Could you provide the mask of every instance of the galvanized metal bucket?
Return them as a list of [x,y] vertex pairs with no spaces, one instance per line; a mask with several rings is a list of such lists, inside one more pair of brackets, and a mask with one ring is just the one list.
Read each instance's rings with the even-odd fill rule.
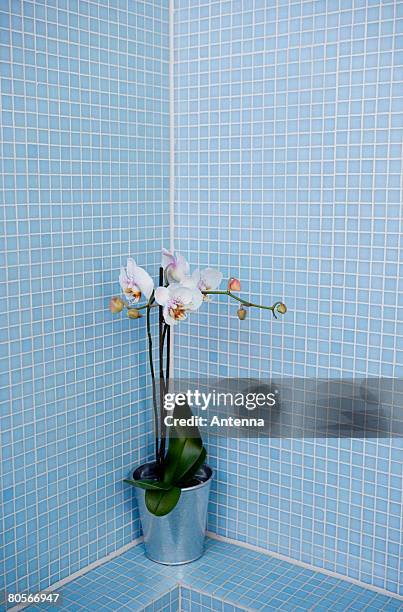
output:
[[[135,486],[135,490],[143,532],[146,556],[155,562],[168,565],[177,565],[189,563],[203,556],[209,495],[213,472],[209,466],[203,465],[194,476],[201,482],[197,485],[188,488],[182,489],[180,498],[176,506],[169,514],[162,517],[155,516],[149,512],[145,504],[145,491]],[[156,474],[155,463],[147,463],[136,469],[133,474],[133,479],[154,478]]]

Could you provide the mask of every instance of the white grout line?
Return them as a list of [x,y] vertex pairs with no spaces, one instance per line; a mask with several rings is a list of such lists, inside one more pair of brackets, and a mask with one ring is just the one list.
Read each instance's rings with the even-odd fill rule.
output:
[[220,535],[207,531],[206,534],[211,539],[231,544],[257,552],[265,555],[271,557],[288,562],[294,565],[338,579],[342,580],[386,596],[395,598],[403,601],[403,596],[396,593],[355,579],[342,574],[341,574],[300,561],[275,552],[270,551],[260,547]]
[[199,589],[182,582],[179,579],[177,586],[179,589],[180,599],[180,603],[179,612],[183,611],[182,604],[182,589],[186,589],[192,592],[200,594],[208,597],[213,600],[218,601],[223,604],[226,604],[239,609],[245,612],[257,612],[256,609],[249,608],[242,605],[238,603],[235,604],[233,600],[230,600],[225,597],[218,596],[213,593]]
[[[169,103],[169,235],[170,251],[174,253],[175,243],[175,211],[174,207],[175,203],[175,118],[174,114],[175,108],[174,68],[174,0],[169,0],[168,13],[169,37]],[[174,359],[173,355],[174,349],[174,329],[171,325],[170,336],[170,368],[171,376],[174,376]]]
[[[288,562],[291,564],[338,579],[345,581],[380,594],[400,600],[403,600],[403,596],[348,577],[322,568],[318,568],[305,563],[274,552],[268,551],[260,547],[226,537],[207,531],[206,535],[211,539],[234,545],[271,557]],[[122,547],[106,556],[96,561],[48,587],[45,588],[41,591],[50,593],[55,591],[67,584],[126,552],[143,542],[143,537],[140,537]],[[181,587],[202,593],[223,601],[222,598],[194,587],[179,580],[176,585],[166,592],[170,592],[179,587],[179,600],[181,603]],[[7,612],[18,612],[32,605],[32,601],[25,604],[19,604],[7,610]],[[158,596],[155,601],[165,595],[163,594]]]
[[151,606],[158,602],[162,599],[167,595],[169,594],[170,598],[170,606],[171,604],[171,597],[173,593],[177,590],[178,591],[179,611],[181,610],[180,603],[180,585],[181,584],[177,583],[173,586],[161,594],[155,596],[155,598],[153,599],[142,608],[138,610],[141,612]]
[[[134,547],[143,542],[143,538],[142,536],[102,558],[97,560],[63,579],[41,590],[41,592],[45,592],[50,593],[55,591],[67,584],[106,563],[114,558],[119,556]],[[8,609],[7,612],[17,612],[35,604],[28,602],[25,604],[19,604]]]
[[174,252],[174,226],[175,180],[175,125],[174,108],[175,102],[174,79],[174,0],[169,0],[169,10],[168,14],[169,24],[169,150],[170,148],[169,157],[169,228],[170,250]]

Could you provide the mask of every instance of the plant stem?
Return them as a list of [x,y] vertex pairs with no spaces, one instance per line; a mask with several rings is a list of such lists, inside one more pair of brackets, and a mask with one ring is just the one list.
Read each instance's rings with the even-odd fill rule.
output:
[[[159,396],[160,400],[159,411],[160,445],[159,452],[159,458],[160,466],[162,466],[165,457],[166,439],[166,430],[164,422],[163,408],[166,383],[164,377],[164,354],[165,332],[165,326],[162,306],[159,306]],[[164,280],[164,271],[162,267],[160,267],[159,274],[159,286],[163,286]]]
[[166,367],[166,372],[165,376],[166,386],[166,394],[169,390],[169,386],[170,368],[170,358],[171,340],[170,335],[171,337],[171,329],[169,325],[165,323],[165,330],[164,330],[167,334],[167,346]]
[[148,347],[149,363],[150,371],[152,382],[152,396],[154,416],[155,444],[155,450],[156,462],[159,463],[159,440],[158,417],[158,413],[156,395],[156,391],[155,374],[153,360],[153,352],[152,339],[151,328],[150,313],[151,307],[150,303],[147,304],[146,321],[147,325]]
[[223,291],[217,290],[206,290],[202,291],[203,295],[226,295],[239,302],[245,306],[249,307],[253,307],[261,309],[271,310],[274,318],[278,318],[275,313],[275,308],[282,302],[277,302],[270,306],[258,304],[245,300],[234,294],[228,290]]
[[134,309],[140,311],[149,308],[156,308],[158,305],[155,301],[154,295],[152,294],[148,302],[144,304],[140,305],[134,304],[129,304],[128,302],[124,301],[124,307],[129,310]]

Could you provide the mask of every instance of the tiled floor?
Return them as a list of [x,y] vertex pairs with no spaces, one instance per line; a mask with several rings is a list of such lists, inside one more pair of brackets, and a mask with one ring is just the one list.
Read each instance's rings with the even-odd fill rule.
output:
[[[195,612],[211,610],[231,611],[240,610],[286,610],[291,612],[306,611],[327,612],[364,611],[371,612],[380,611],[389,612],[403,610],[403,601],[398,600],[332,577],[263,554],[230,544],[208,539],[206,553],[203,558],[189,565],[170,567],[156,564],[145,558],[142,545],[133,548],[61,588],[60,593],[61,604],[54,611],[110,611],[140,610],[172,612],[180,609]],[[30,606],[29,611],[44,609]]]

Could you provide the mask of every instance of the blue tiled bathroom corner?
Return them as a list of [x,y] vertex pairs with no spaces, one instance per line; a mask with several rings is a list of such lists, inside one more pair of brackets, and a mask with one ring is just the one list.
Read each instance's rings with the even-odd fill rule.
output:
[[[156,612],[161,610],[199,612],[214,610],[221,612],[239,612],[247,610],[303,612],[314,611],[344,612],[348,610],[360,612],[395,612],[403,610],[403,600],[398,600],[340,579],[255,551],[224,542],[207,539],[205,556],[193,563],[182,566],[163,566],[146,559],[142,544],[134,547],[60,589],[60,604],[54,611],[124,610]],[[41,608],[30,607],[26,612],[33,612]]]

